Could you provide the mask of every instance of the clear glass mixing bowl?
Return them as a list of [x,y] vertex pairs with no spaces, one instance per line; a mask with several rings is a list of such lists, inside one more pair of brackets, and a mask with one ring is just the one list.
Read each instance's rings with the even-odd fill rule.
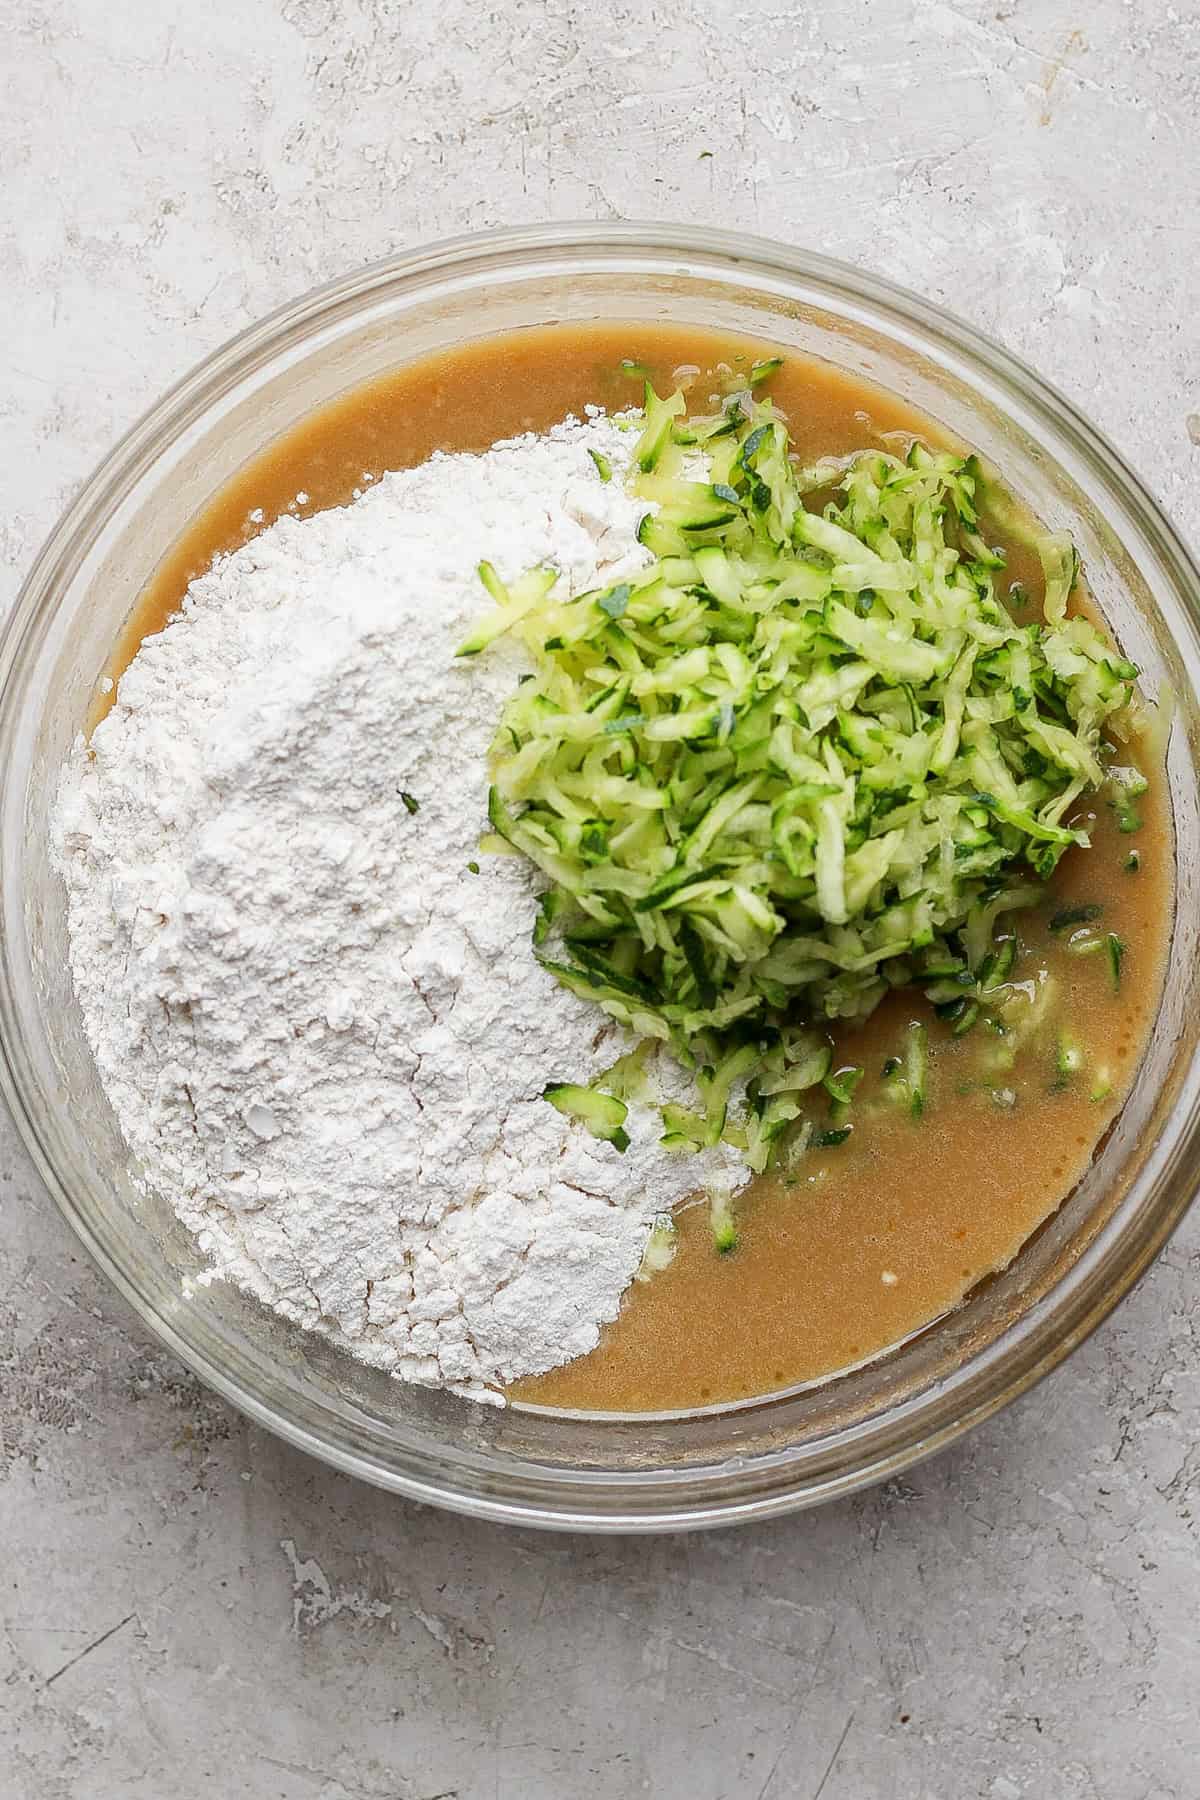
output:
[[[405,1495],[499,1520],[596,1530],[665,1529],[771,1516],[874,1482],[929,1454],[1027,1388],[1085,1338],[1145,1269],[1191,1201],[1200,1132],[1197,777],[1200,576],[1171,527],[1123,461],[1059,394],[995,345],[913,295],[822,257],[727,233],[616,224],[517,230],[451,241],[352,274],[286,307],[218,351],[170,392],[103,463],[42,549],[0,643],[0,905],[0,1078],[17,1122],[55,1200],[92,1254],[152,1330],[208,1383],[256,1420],[331,1463]],[[282,1321],[224,1283],[204,1284],[202,1259],[168,1208],[139,1194],[92,1064],[68,978],[63,892],[48,863],[46,818],[57,773],[133,600],[175,538],[237,468],[317,406],[408,359],[484,334],[549,321],[661,317],[757,335],[830,360],[900,393],[985,453],[1048,524],[1073,532],[1101,607],[1154,694],[1168,682],[1179,700],[1168,765],[1175,824],[1178,908],[1164,999],[1132,1096],[1081,1185],[1011,1266],[950,1315],[873,1364],[810,1390],[690,1416],[610,1419],[484,1407],[390,1381]]]

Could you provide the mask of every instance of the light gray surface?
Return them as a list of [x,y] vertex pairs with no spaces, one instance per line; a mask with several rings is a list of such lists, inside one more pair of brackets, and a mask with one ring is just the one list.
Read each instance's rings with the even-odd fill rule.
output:
[[[595,1542],[502,1532],[407,1506],[331,1474],[246,1426],[151,1344],[83,1262],[7,1129],[0,1141],[0,1793],[8,1800],[433,1800],[619,1800],[642,1793],[702,1800],[1191,1800],[1197,1777],[1200,1220],[1193,1221],[1120,1314],[1049,1385],[905,1482],[795,1521],[698,1539]],[[106,446],[167,383],[236,328],[316,281],[397,247],[493,222],[623,214],[734,224],[812,245],[900,278],[972,318],[1056,379],[1122,446],[1194,541],[1200,533],[1200,339],[1194,289],[1200,238],[1200,32],[1194,0],[959,0],[731,3],[417,0],[0,0],[4,489],[0,505],[0,574],[7,599],[52,520]]]

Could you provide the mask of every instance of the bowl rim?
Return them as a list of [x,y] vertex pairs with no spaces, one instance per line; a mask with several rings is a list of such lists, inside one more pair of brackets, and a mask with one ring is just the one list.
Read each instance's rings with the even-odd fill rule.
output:
[[[77,569],[119,497],[148,470],[156,441],[169,423],[177,434],[202,418],[215,401],[267,362],[293,332],[359,311],[373,292],[475,269],[509,276],[545,257],[610,253],[649,262],[672,256],[721,265],[734,284],[743,265],[781,281],[815,285],[833,301],[878,307],[973,367],[982,368],[1114,485],[1175,584],[1200,614],[1200,571],[1183,539],[1129,463],[1061,391],[988,335],[897,283],[842,261],[759,236],[696,225],[577,220],[460,234],[365,264],[287,301],[218,346],[167,389],[102,458],[43,542],[0,629],[0,720],[13,706],[22,660],[52,581]],[[233,1378],[146,1299],[126,1267],[109,1252],[58,1172],[41,1130],[23,1046],[0,1018],[0,1088],[22,1140],[58,1209],[90,1255],[149,1331],[209,1387],[272,1433],[335,1467],[417,1501],[497,1522],[612,1533],[689,1529],[779,1516],[884,1480],[936,1452],[1032,1387],[1088,1337],[1138,1281],[1190,1207],[1198,1177],[1174,1181],[1168,1203],[1123,1220],[1121,1205],[1070,1270],[1071,1283],[1058,1282],[979,1358],[966,1358],[940,1408],[916,1401],[915,1409],[935,1412],[928,1428],[843,1470],[759,1493],[700,1504],[672,1499],[671,1487],[697,1479],[696,1469],[621,1474],[630,1498],[622,1512],[595,1511],[587,1501],[598,1496],[594,1471],[565,1504],[457,1489],[439,1473],[425,1478],[382,1466],[351,1448],[322,1438]],[[1155,1176],[1159,1193],[1182,1164],[1186,1124]],[[8,950],[2,950],[0,982],[8,983]],[[1194,1131],[1200,1110],[1194,1098],[1187,1123]]]

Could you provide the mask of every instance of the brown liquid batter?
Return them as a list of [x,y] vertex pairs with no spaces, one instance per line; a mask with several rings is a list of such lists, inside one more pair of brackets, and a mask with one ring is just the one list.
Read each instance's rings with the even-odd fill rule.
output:
[[[1061,1082],[1044,1041],[1029,1049],[1009,1074],[984,1077],[981,1064],[988,1046],[978,1030],[959,1040],[931,1019],[928,1102],[919,1123],[886,1096],[881,1067],[900,1047],[909,1018],[931,1018],[926,1001],[897,994],[867,1022],[840,1034],[836,1061],[865,1066],[848,1142],[808,1153],[790,1176],[761,1177],[736,1202],[738,1246],[726,1256],[715,1252],[706,1202],[680,1210],[677,1256],[666,1270],[633,1287],[593,1354],[514,1388],[512,1398],[528,1404],[609,1411],[675,1410],[738,1400],[828,1375],[882,1351],[954,1306],[977,1281],[1006,1263],[1077,1182],[1124,1096],[1157,1007],[1171,907],[1170,824],[1160,790],[1140,803],[1144,824],[1135,838],[1120,834],[1107,808],[1098,802],[1091,851],[1070,853],[1052,880],[1046,905],[1019,920],[1023,954],[1014,979],[1046,967],[1060,983],[1059,1018],[1111,1068],[1112,1090],[1102,1101],[1090,1098],[1090,1077]],[[289,510],[301,514],[348,502],[366,481],[389,469],[416,465],[436,450],[481,450],[503,437],[544,428],[589,403],[616,409],[640,401],[643,367],[661,392],[681,378],[696,409],[706,411],[728,368],[744,369],[773,348],[686,326],[631,324],[548,327],[480,341],[402,369],[328,406],[248,465],[192,524],[137,602],[106,673],[117,679],[142,642],[177,610],[189,580]],[[790,356],[770,385],[803,460],[887,443],[891,432],[945,442],[945,435],[897,399],[825,365]],[[1070,955],[1065,935],[1047,929],[1052,910],[1079,901],[1103,905],[1102,925],[1127,945],[1120,991],[1115,991],[1106,957]],[[1039,599],[1041,572],[1028,550],[1013,545],[1002,583],[1019,579]],[[1138,873],[1123,867],[1131,845],[1141,854]],[[92,722],[112,703],[98,695]],[[996,1102],[997,1082],[1013,1101]]]

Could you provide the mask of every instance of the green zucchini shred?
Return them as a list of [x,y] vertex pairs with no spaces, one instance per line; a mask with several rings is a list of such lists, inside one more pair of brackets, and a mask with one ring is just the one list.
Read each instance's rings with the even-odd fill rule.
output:
[[818,1149],[838,1147],[847,1141],[851,1135],[852,1127],[847,1125],[823,1129],[814,1133],[810,1140],[811,1148]]
[[678,1249],[678,1230],[670,1214],[660,1214],[654,1220],[643,1253],[642,1259],[634,1278],[643,1284],[670,1265]]
[[1049,922],[1049,930],[1053,933],[1057,934],[1071,927],[1090,923],[1102,916],[1103,908],[1099,903],[1087,903],[1060,909],[1053,914]]
[[[647,507],[639,535],[649,560],[614,586],[564,599],[550,571],[536,570],[505,587],[487,564],[479,571],[496,609],[459,647],[470,656],[506,632],[521,642],[534,670],[506,704],[493,741],[488,843],[529,858],[549,883],[534,937],[545,966],[560,982],[697,1073],[698,1109],[664,1108],[664,1145],[691,1152],[723,1140],[742,1148],[752,1169],[774,1161],[803,1110],[798,1095],[825,1082],[835,1109],[848,1108],[823,1032],[833,1020],[866,1018],[892,986],[918,981],[958,1033],[994,1018],[1017,951],[1012,935],[995,936],[1001,915],[1037,904],[1064,850],[1089,841],[1074,819],[1082,796],[1103,787],[1120,815],[1146,787],[1138,770],[1112,767],[1108,727],[1122,739],[1136,709],[1135,670],[1088,619],[1066,613],[1079,562],[1067,538],[1041,540],[1047,592],[1041,616],[1018,625],[994,586],[1003,559],[980,535],[981,472],[975,459],[913,443],[905,456],[870,450],[805,471],[793,461],[787,428],[771,404],[741,390],[713,417],[686,419],[683,393],[660,397],[648,383],[626,479]],[[914,1021],[900,1066],[887,1077],[919,1119],[927,1106],[928,1031]],[[1054,914],[1052,931],[1099,916],[1087,906]],[[1108,935],[1110,969],[1119,981],[1121,955]],[[818,513],[805,498],[835,493]]]
[[627,1150],[630,1140],[623,1128],[629,1110],[623,1101],[590,1087],[565,1083],[548,1085],[541,1096],[564,1115],[579,1120],[596,1138],[610,1143],[621,1152]]
[[610,1066],[592,1079],[588,1086],[613,1096],[620,1101],[639,1101],[647,1098],[651,1085],[645,1065],[651,1046],[651,1040],[643,1039],[629,1052],[621,1056]]
[[730,1196],[720,1189],[710,1194],[710,1218],[714,1249],[721,1255],[729,1254],[737,1247],[738,1236]]
[[825,1079],[823,1084],[835,1105],[849,1105],[853,1098],[855,1091],[865,1072],[863,1068],[856,1066],[841,1067]]
[[775,356],[756,362],[751,368],[748,380],[748,386],[752,389],[757,387],[764,383],[783,366],[784,359],[780,356]]
[[907,1091],[909,1111],[914,1120],[920,1120],[925,1113],[927,1101],[928,1046],[928,1028],[923,1022],[914,1021],[909,1025],[904,1061],[904,1079]]
[[1122,970],[1126,947],[1123,940],[1115,933],[1109,932],[1106,938],[1106,945],[1110,975],[1114,992],[1120,991]]
[[1149,782],[1137,767],[1115,765],[1108,768],[1106,784],[1110,804],[1114,811],[1119,831],[1127,836],[1138,832],[1142,826],[1142,815],[1135,802],[1148,791]]

